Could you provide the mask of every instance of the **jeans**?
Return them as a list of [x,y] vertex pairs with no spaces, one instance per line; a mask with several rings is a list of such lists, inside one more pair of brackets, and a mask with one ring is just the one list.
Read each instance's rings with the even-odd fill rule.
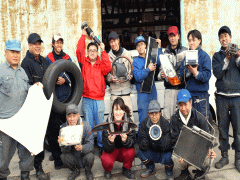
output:
[[157,95],[156,88],[153,87],[151,92],[150,94],[144,93],[138,93],[138,98],[137,100],[138,108],[139,122],[138,127],[139,131],[137,132],[140,132],[141,123],[144,119],[148,117],[148,108],[150,101],[155,100],[157,100]]
[[[208,92],[204,93],[202,95],[196,96],[195,96],[191,94],[192,98],[192,106],[198,111],[202,114],[203,114],[206,119],[209,119],[209,96]],[[207,105],[207,109],[206,107]]]
[[232,145],[232,148],[237,151],[240,151],[240,97],[228,97],[216,94],[217,117],[218,118],[219,138],[219,142],[220,144],[219,149],[222,151],[227,151],[230,149],[229,138],[229,129],[230,121],[232,124],[234,141]]
[[18,155],[20,159],[19,164],[20,170],[23,171],[29,171],[33,170],[34,158],[28,150],[21,144],[6,134],[1,131],[0,132],[0,178],[4,178],[8,176],[10,174],[9,165],[12,158],[13,157],[16,150],[17,148],[18,150]]
[[[95,128],[93,127],[103,122],[104,120],[104,111],[105,109],[104,104],[104,100],[95,100],[83,97],[82,104],[82,109],[84,117],[84,118],[90,125],[91,129]],[[99,147],[102,147],[102,131],[98,131],[97,134],[97,142]]]
[[[159,163],[169,166],[173,165],[173,162],[171,158],[172,154],[172,152],[155,152],[151,150],[143,151],[139,149],[138,152],[138,156],[141,161],[145,161],[145,160],[149,159],[155,163]],[[150,166],[146,165],[148,169],[154,170],[155,166],[154,164]]]

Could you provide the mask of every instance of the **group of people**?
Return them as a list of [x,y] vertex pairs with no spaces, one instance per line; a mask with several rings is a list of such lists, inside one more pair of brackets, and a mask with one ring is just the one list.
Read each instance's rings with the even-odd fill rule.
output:
[[[99,146],[102,165],[105,171],[104,176],[108,179],[112,178],[111,171],[115,161],[123,162],[122,174],[130,179],[135,179],[135,174],[130,170],[136,154],[148,170],[141,173],[141,177],[147,177],[155,173],[155,163],[165,164],[166,179],[173,180],[173,165],[183,172],[176,179],[192,179],[188,170],[190,165],[182,159],[171,155],[183,125],[190,127],[196,126],[209,133],[208,119],[209,115],[209,80],[211,76],[211,68],[213,68],[213,73],[216,78],[216,94],[217,114],[219,129],[219,141],[222,158],[215,164],[215,168],[221,168],[229,163],[228,152],[230,148],[228,132],[230,121],[233,126],[234,141],[232,147],[235,151],[235,166],[240,173],[240,115],[239,111],[240,103],[240,83],[238,79],[240,75],[239,63],[240,50],[234,57],[229,50],[228,45],[232,39],[231,30],[226,26],[221,27],[218,33],[221,50],[215,53],[211,61],[210,57],[202,48],[202,34],[197,30],[191,30],[187,36],[190,50],[198,50],[198,66],[185,65],[187,48],[181,45],[179,30],[175,25],[168,29],[168,37],[170,43],[164,51],[161,47],[161,40],[157,38],[158,48],[158,54],[156,64],[150,63],[145,69],[146,59],[146,50],[147,44],[143,36],[138,36],[135,40],[135,45],[139,55],[133,62],[131,53],[121,46],[118,34],[112,31],[107,38],[111,48],[108,54],[103,43],[99,45],[102,51],[100,59],[98,55],[98,45],[91,41],[87,46],[87,58],[85,51],[86,27],[82,30],[82,35],[78,41],[76,53],[83,79],[82,108],[84,119],[79,116],[79,110],[76,104],[67,105],[66,114],[61,114],[51,111],[46,136],[54,163],[55,169],[61,169],[65,164],[72,172],[67,179],[74,180],[80,173],[80,168],[84,168],[88,180],[94,179],[91,170],[94,163],[94,156],[93,152],[94,142],[93,135],[89,133],[93,127],[104,121],[104,110],[105,80],[110,81],[111,103],[112,111],[106,121],[111,124],[113,130],[120,131],[125,130],[128,123],[117,122],[124,120],[128,122],[134,122],[131,98],[130,99],[131,87],[130,81],[134,76],[137,93],[137,99],[139,119],[138,133],[133,129],[128,133],[123,133],[118,135],[110,134],[107,130],[97,132],[97,145]],[[20,66],[21,54],[21,43],[17,39],[6,41],[6,61],[0,65],[0,103],[5,105],[0,105],[0,119],[10,118],[18,112],[22,106],[28,93],[28,88],[35,83],[42,82],[43,77],[49,65],[60,59],[71,60],[70,56],[63,52],[63,37],[59,34],[55,34],[52,39],[52,51],[45,58],[40,55],[43,41],[37,33],[31,33],[28,38],[28,51]],[[35,156],[31,156],[30,152],[18,142],[0,130],[0,180],[6,180],[10,172],[8,167],[17,147],[20,160],[21,180],[29,179],[29,172],[35,168],[37,178],[41,180],[48,179],[42,168],[42,162],[44,158],[44,151]],[[58,139],[60,128],[77,125],[82,123],[84,128],[81,144],[73,146],[59,146]],[[149,76],[150,72],[160,68],[158,78],[164,80],[165,92],[164,100],[165,104],[162,109],[157,101],[157,92],[154,79],[150,94],[141,91],[142,82]],[[161,66],[160,54],[167,55],[181,82],[176,87],[169,82]],[[69,77],[65,74],[60,74],[56,82],[56,96],[62,102],[67,98],[71,88]],[[122,81],[113,74],[112,63],[119,56],[119,62],[126,67],[129,79]],[[161,138],[157,140],[150,138],[149,129],[154,125],[158,125],[162,131]],[[208,158],[216,158],[215,152],[209,150]],[[204,171],[196,170],[195,178],[203,175]],[[131,65],[134,67],[131,75]]]

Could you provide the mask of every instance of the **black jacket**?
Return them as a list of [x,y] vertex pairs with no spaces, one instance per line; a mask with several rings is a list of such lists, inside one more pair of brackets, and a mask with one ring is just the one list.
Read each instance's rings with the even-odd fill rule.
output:
[[21,64],[22,67],[25,71],[29,79],[29,84],[32,85],[37,82],[42,82],[42,80],[47,68],[48,68],[48,63],[46,59],[40,55],[39,54],[39,59],[37,60],[34,55],[27,51],[26,56],[23,60]]
[[[117,135],[115,139],[114,143],[111,143],[108,138],[109,135],[107,130],[104,130],[102,134],[102,141],[103,145],[102,147],[105,152],[110,153],[116,148],[120,149],[120,148],[124,147],[126,148],[130,148],[134,147],[134,145],[136,141],[136,135],[135,130],[130,130],[132,131],[128,134],[127,135],[127,139],[125,143],[122,142],[121,137],[120,135]],[[111,120],[113,119],[108,117],[107,122],[113,121]],[[127,121],[131,122],[133,121],[129,118],[128,117]],[[117,125],[113,124],[114,125],[114,129],[116,130],[116,126]],[[121,131],[123,127],[123,124],[120,129]]]
[[[204,116],[193,107],[192,106],[191,112],[191,116],[188,122],[187,126],[191,128],[194,126],[194,125],[207,132],[209,132],[209,128],[208,123]],[[179,114],[179,110],[176,110],[171,119],[171,132],[172,140],[172,144],[174,147],[178,139],[181,129],[184,124],[181,119]]]
[[151,139],[149,133],[149,128],[153,125],[149,117],[146,118],[142,121],[139,136],[139,148],[143,151],[151,150],[155,152],[167,152],[172,150],[171,144],[171,140],[170,125],[168,121],[163,117],[161,115],[160,119],[157,124],[161,127],[162,133],[162,135],[160,139],[156,141]]
[[233,57],[231,57],[228,68],[224,70],[222,70],[224,65],[224,60],[226,56],[225,54],[225,50],[223,49],[222,49],[218,52],[217,52],[213,55],[212,62],[213,73],[214,75],[217,79],[216,84],[217,92],[220,92],[228,94],[239,93],[240,93],[240,71],[237,66],[235,60],[237,60]]

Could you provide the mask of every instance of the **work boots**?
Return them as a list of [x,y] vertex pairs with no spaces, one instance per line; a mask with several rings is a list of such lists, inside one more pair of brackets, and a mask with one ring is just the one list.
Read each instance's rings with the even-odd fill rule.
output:
[[146,160],[142,162],[147,168],[147,170],[143,172],[142,172],[140,176],[144,178],[154,174],[156,173],[155,166],[154,162],[149,159]]
[[135,174],[130,170],[132,169],[127,170],[126,168],[122,167],[122,174],[129,179],[135,179]]
[[229,164],[228,153],[227,151],[222,151],[221,154],[222,158],[215,164],[215,168],[220,169],[226,165]]
[[238,171],[239,173],[240,171],[240,152],[239,151],[235,151],[235,165]]
[[167,176],[167,180],[174,180],[173,173],[173,165],[171,166],[165,166],[165,172]]
[[30,180],[29,175],[29,171],[21,171],[21,180]]
[[68,180],[74,180],[80,175],[80,171],[76,166],[73,168],[71,168],[72,172],[68,178]]
[[93,175],[91,169],[93,167],[86,167],[85,165],[85,172],[87,180],[93,180]]
[[42,165],[40,165],[36,170],[36,176],[38,180],[47,180],[47,176],[44,172],[42,168]]

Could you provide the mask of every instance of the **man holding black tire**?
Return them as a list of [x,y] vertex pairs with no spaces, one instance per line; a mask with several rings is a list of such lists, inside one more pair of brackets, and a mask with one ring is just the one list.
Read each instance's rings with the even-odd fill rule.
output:
[[[28,40],[29,51],[27,51],[26,56],[23,60],[21,65],[25,71],[28,76],[29,80],[29,84],[31,85],[37,82],[42,82],[43,78],[44,75],[49,65],[46,59],[40,55],[41,51],[41,43],[43,42],[40,36],[36,33],[33,33],[29,35]],[[65,114],[63,117],[55,112],[51,111],[49,122],[46,134],[46,138],[48,141],[50,150],[52,153],[54,160],[55,169],[61,169],[63,166],[63,164],[60,157],[61,153],[61,150],[59,146],[57,141],[58,139],[58,134],[60,129],[60,125],[64,122],[65,122]],[[36,175],[38,179],[43,180],[47,179],[47,177],[43,170],[42,166],[42,162],[44,158],[44,151],[35,156],[34,165],[34,166],[36,170]]]

